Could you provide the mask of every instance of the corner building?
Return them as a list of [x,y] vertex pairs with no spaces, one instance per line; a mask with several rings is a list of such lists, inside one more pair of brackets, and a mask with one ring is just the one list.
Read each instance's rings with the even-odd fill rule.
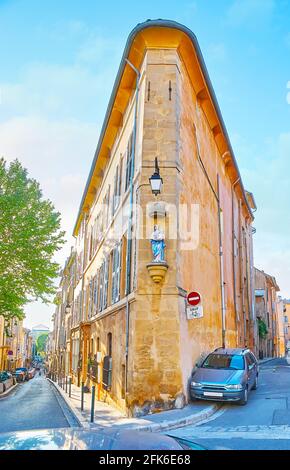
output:
[[[99,141],[75,224],[75,283],[72,302],[70,341],[71,372],[75,382],[84,381],[88,387],[96,384],[99,398],[112,403],[134,416],[185,405],[188,399],[188,382],[195,362],[215,347],[255,346],[252,226],[255,203],[253,195],[245,190],[214,92],[195,35],[184,26],[171,21],[157,20],[139,24],[129,35],[106,114]],[[165,264],[153,264],[149,237],[156,224],[165,234]],[[200,292],[204,314],[200,318],[188,319],[186,295],[192,291]],[[154,171],[156,156],[163,181],[162,193],[155,198],[147,181]],[[132,232],[132,243],[128,234]]]

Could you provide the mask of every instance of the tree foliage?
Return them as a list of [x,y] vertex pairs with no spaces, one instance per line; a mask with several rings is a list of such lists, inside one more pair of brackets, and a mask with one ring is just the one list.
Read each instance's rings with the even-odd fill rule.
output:
[[39,185],[37,181],[28,177],[27,171],[17,159],[8,165],[2,157],[0,161],[0,314],[8,320],[14,317],[24,318],[23,307],[27,302],[40,299],[44,302],[49,302],[51,295],[55,293],[54,280],[58,276],[59,265],[53,261],[54,254],[59,250],[64,242],[64,233],[60,229],[60,214],[56,212],[50,200],[43,199]]
[[266,324],[262,319],[258,318],[258,324],[259,336],[261,339],[265,339],[267,337],[268,331]]
[[36,349],[38,354],[44,352],[45,352],[46,345],[48,338],[49,333],[44,333],[40,335],[39,335],[36,341]]

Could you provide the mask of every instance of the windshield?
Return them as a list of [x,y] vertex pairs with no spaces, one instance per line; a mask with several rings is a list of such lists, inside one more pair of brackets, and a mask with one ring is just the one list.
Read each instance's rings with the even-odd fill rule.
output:
[[243,370],[244,368],[244,360],[243,356],[238,355],[222,354],[210,354],[206,359],[202,365],[201,368],[220,369]]

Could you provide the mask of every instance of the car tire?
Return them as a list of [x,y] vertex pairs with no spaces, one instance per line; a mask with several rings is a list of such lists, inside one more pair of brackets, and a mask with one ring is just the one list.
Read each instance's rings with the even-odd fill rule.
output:
[[258,375],[256,375],[255,381],[253,386],[252,389],[253,390],[257,390],[258,386]]
[[242,406],[246,405],[248,401],[248,387],[246,387],[243,393],[243,398],[239,400],[238,404]]

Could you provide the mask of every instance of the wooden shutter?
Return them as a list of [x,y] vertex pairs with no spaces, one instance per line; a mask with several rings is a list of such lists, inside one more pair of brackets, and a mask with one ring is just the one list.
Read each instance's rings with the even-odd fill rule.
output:
[[94,314],[97,310],[98,304],[98,271],[96,275],[95,274],[94,283],[93,300],[93,306]]
[[104,265],[103,263],[100,269],[99,276],[99,311],[102,311],[103,307],[103,292],[104,274]]
[[103,293],[103,309],[107,308],[108,289],[109,273],[109,264],[108,259],[107,257],[104,263],[104,274]]
[[114,248],[113,252],[112,269],[112,303],[115,303],[119,301],[120,297],[120,273],[121,249],[121,245],[120,243]]
[[118,189],[119,171],[119,165],[117,165],[117,166],[114,177],[114,182],[113,195],[113,199],[111,208],[111,212],[112,216],[113,216],[118,205],[118,193],[117,195]]

